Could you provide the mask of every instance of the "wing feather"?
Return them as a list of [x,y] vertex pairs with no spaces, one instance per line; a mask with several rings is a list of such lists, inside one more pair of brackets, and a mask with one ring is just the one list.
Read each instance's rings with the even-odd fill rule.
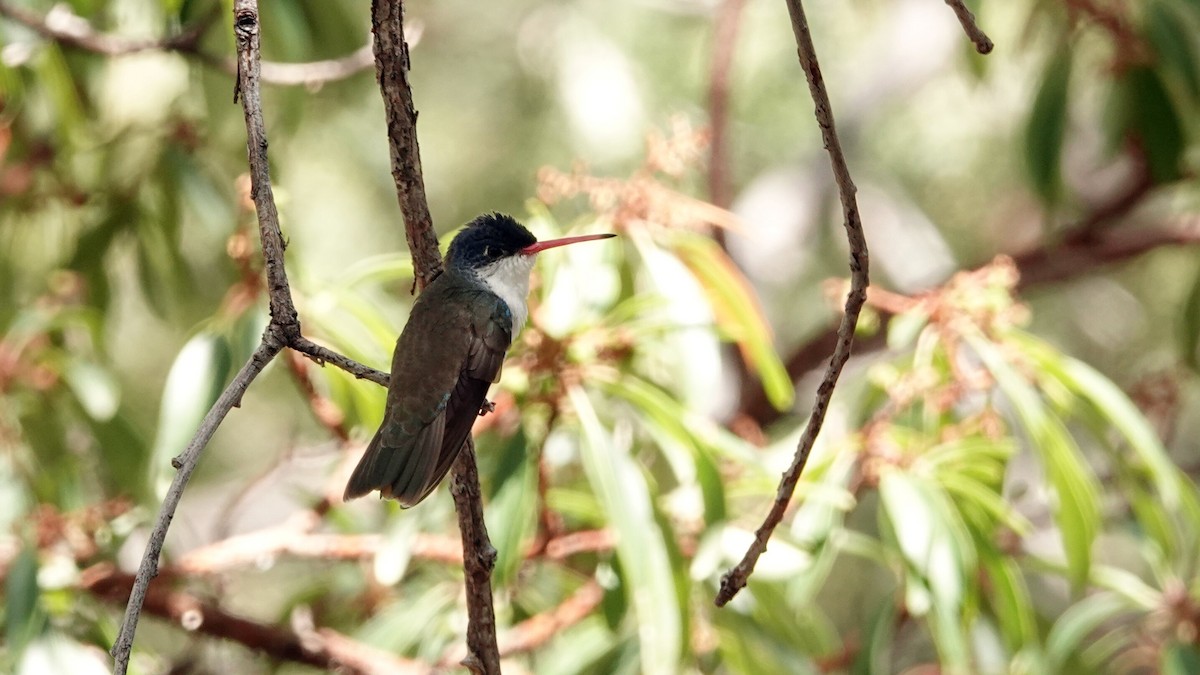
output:
[[[491,383],[499,380],[504,357],[512,337],[511,312],[495,294],[456,281],[444,273],[417,299],[408,322],[396,345],[384,421],[349,480],[344,498],[351,499],[379,489],[382,497],[394,497],[405,507],[413,506],[434,490],[452,466],[467,439]],[[435,302],[421,302],[437,295],[446,306],[437,307]],[[446,354],[462,354],[459,359],[445,359]],[[461,310],[447,312],[446,305]]]

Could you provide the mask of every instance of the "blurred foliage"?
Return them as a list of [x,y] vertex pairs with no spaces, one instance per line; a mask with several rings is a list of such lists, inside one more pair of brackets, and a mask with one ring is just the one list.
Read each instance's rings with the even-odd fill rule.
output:
[[[875,266],[864,345],[878,332],[886,349],[862,352],[848,368],[792,509],[744,592],[725,610],[711,607],[719,575],[742,554],[793,451],[812,395],[812,379],[785,366],[831,323],[845,272],[839,213],[781,2],[746,3],[732,73],[727,167],[705,167],[714,3],[449,2],[410,5],[415,90],[432,211],[444,234],[484,209],[514,212],[542,237],[570,230],[617,230],[619,244],[565,249],[540,261],[530,316],[477,433],[496,567],[500,644],[534,625],[544,633],[507,657],[511,672],[582,673],[1196,672],[1200,667],[1200,410],[1200,285],[1194,249],[1149,245],[1135,258],[1088,246],[1118,231],[1128,247],[1164,228],[1193,243],[1200,204],[1200,5],[1190,0],[980,0],[970,3],[998,49],[978,57],[941,1],[813,3],[810,18],[859,191]],[[265,306],[245,171],[244,122],[219,59],[231,52],[227,0],[20,0],[33,12],[72,12],[96,30],[139,40],[199,31],[193,50],[105,56],[58,44],[0,15],[0,573],[4,586],[0,672],[101,673],[122,610],[92,583],[108,565],[133,566],[175,456],[263,330]],[[170,533],[163,583],[284,632],[307,623],[430,665],[454,656],[466,628],[459,570],[422,545],[432,535],[458,536],[445,490],[410,512],[368,500],[343,505],[335,496],[382,413],[384,391],[331,368],[272,364],[215,438]],[[370,68],[318,87],[267,87],[264,101],[293,289],[306,334],[364,363],[384,368],[410,301],[411,271],[395,206],[379,97]],[[265,58],[300,62],[344,56],[368,40],[367,3],[262,0]],[[312,672],[189,627],[147,617],[135,648],[135,672]],[[232,535],[283,527],[295,555],[266,550],[217,569],[197,554]],[[704,170],[722,171],[739,196],[729,212],[706,203]],[[1024,285],[1048,260],[1066,268],[1057,284]],[[340,543],[323,554],[295,553],[318,534]],[[783,414],[749,407],[752,392]]]

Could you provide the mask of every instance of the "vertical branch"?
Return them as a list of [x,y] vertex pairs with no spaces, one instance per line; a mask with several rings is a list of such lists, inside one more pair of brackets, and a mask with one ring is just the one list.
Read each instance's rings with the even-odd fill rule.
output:
[[408,78],[410,66],[409,49],[403,33],[403,0],[372,0],[372,29],[375,36],[374,47],[378,82],[384,102],[393,178],[396,186],[400,209],[405,223],[406,239],[413,258],[417,288],[422,289],[441,272],[441,258],[424,188],[416,127],[417,115]]
[[450,492],[454,498],[462,541],[468,612],[467,656],[462,663],[475,674],[498,675],[501,671],[492,593],[490,581],[497,555],[487,533],[473,442],[470,437],[455,463]]
[[271,322],[285,329],[288,340],[300,336],[300,325],[290,292],[284,261],[285,246],[279,224],[278,212],[274,201],[267,158],[268,144],[262,110],[260,81],[261,71],[257,0],[234,0],[234,29],[238,50],[237,73],[234,100],[242,99],[247,136],[247,150],[251,181],[251,198],[255,205],[265,265]]
[[[415,125],[417,117],[408,80],[409,54],[403,31],[403,0],[372,0],[372,19],[378,79],[385,107],[393,175],[415,269],[415,285],[422,289],[441,272],[441,259],[425,194]],[[468,441],[453,468],[452,492],[462,537],[469,620],[467,639],[469,654],[464,664],[474,672],[495,675],[500,674],[499,657],[490,580],[496,554],[488,537],[484,520],[481,492],[472,441]]]
[[[708,175],[708,190],[710,202],[722,208],[728,208],[732,200],[732,191],[728,152],[728,108],[732,62],[736,48],[738,31],[745,0],[723,0],[714,19],[713,51],[710,72],[708,100],[711,133]],[[717,235],[724,237],[724,231],[718,228]]]
[[844,226],[850,250],[851,287],[846,300],[844,313],[838,329],[835,349],[817,393],[808,423],[801,437],[792,463],[782,476],[774,503],[743,559],[723,576],[716,600],[718,607],[727,604],[746,583],[777,525],[781,522],[822,425],[838,378],[850,355],[855,327],[866,297],[866,291],[869,281],[869,263],[867,246],[855,197],[856,190],[838,139],[831,107],[802,5],[800,0],[786,0],[797,44],[799,61],[806,75],[815,108],[814,113],[829,155],[843,210]]

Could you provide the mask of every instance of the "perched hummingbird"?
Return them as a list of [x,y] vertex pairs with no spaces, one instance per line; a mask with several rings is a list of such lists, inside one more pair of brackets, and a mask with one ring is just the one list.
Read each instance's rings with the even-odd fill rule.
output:
[[477,217],[455,236],[444,259],[444,271],[419,295],[397,342],[392,363],[384,419],[349,481],[343,498],[349,500],[379,489],[381,497],[394,498],[405,508],[416,505],[432,492],[454,463],[486,401],[488,387],[499,380],[506,351],[526,321],[530,275],[537,252],[567,244],[607,238],[614,234],[584,235],[540,242],[511,216],[494,213]]

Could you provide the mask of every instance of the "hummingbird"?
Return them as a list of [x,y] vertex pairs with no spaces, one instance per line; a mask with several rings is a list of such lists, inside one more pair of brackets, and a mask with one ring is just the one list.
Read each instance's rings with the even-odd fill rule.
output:
[[436,488],[459,455],[477,417],[490,407],[485,398],[490,385],[500,379],[505,354],[526,321],[530,277],[536,254],[546,249],[616,236],[612,233],[577,236],[539,242],[533,234],[509,215],[493,213],[477,217],[454,237],[444,258],[444,269],[416,299],[394,351],[383,421],[349,480],[343,497],[347,501],[378,490],[382,498],[396,499],[405,509],[418,504]]

